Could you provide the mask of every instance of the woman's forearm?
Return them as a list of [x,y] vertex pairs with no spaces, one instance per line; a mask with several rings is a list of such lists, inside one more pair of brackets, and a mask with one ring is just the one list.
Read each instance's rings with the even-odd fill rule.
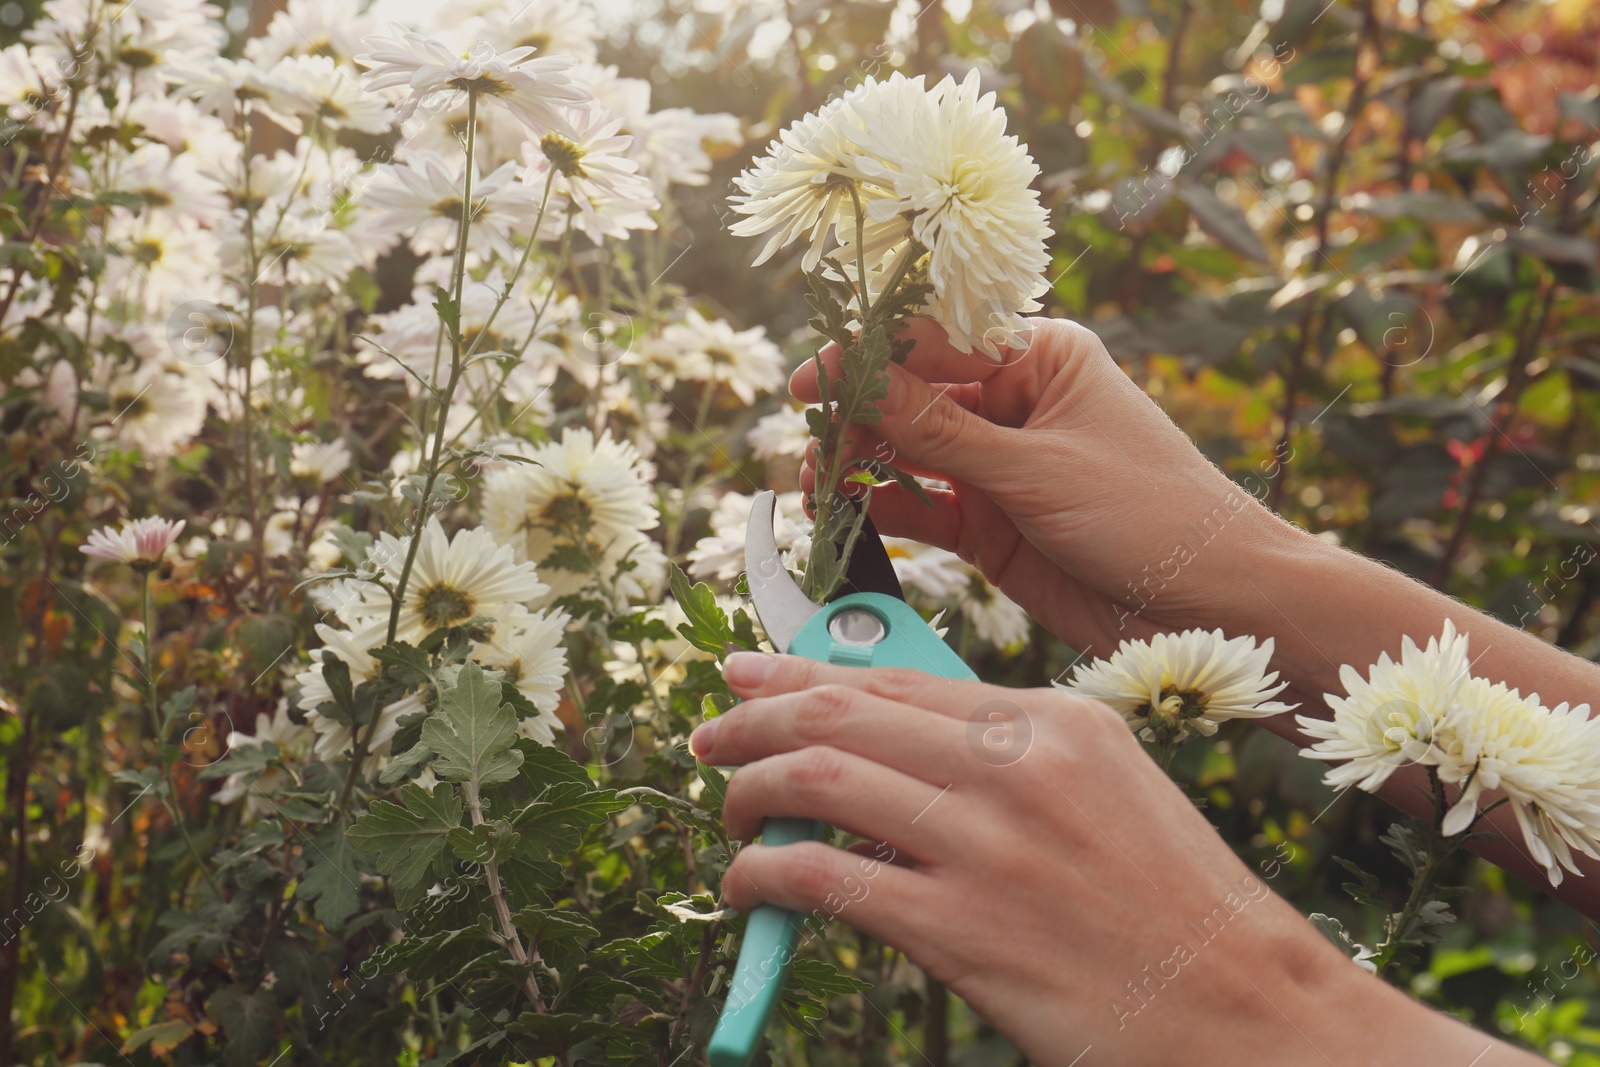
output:
[[[1405,636],[1420,644],[1439,634],[1446,618],[1470,638],[1471,673],[1532,693],[1550,706],[1561,702],[1600,704],[1600,667],[1473,609],[1390,568],[1273,520],[1278,530],[1259,538],[1248,565],[1240,567],[1227,630],[1275,639],[1275,666],[1289,682],[1304,715],[1330,717],[1323,693],[1343,694],[1338,667],[1348,663],[1364,673],[1384,652],[1397,659]],[[1484,821],[1504,839],[1474,842],[1474,851],[1541,888],[1549,888],[1542,870],[1527,853],[1510,812],[1502,807]],[[1426,814],[1432,810],[1424,771],[1410,766],[1392,777],[1380,794],[1410,814]],[[1588,877],[1568,879],[1551,894],[1589,915],[1600,915],[1600,863],[1579,860]],[[1264,721],[1272,730],[1303,747],[1309,743],[1289,714]]]

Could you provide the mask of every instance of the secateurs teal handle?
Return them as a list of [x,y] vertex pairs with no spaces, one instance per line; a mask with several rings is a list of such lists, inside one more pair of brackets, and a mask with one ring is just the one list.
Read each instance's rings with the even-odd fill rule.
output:
[[[976,680],[970,668],[902,598],[888,556],[874,531],[863,529],[849,572],[850,588],[886,590],[850,592],[827,605],[818,605],[805,596],[782,565],[773,534],[773,493],[761,493],[754,502],[746,540],[747,576],[757,614],[776,648],[791,655],[852,667],[885,666],[915,669],[952,680]],[[707,1050],[710,1067],[746,1067],[755,1056],[786,984],[805,922],[804,914],[763,904],[751,911],[725,1005]],[[830,828],[816,820],[775,817],[764,822],[761,841],[769,846],[826,840]]]

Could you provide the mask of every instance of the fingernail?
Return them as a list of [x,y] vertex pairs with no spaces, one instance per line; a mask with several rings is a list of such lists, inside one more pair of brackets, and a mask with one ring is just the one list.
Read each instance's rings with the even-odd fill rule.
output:
[[777,661],[774,657],[758,652],[738,652],[728,657],[723,666],[724,677],[730,686],[742,688],[753,688],[762,684],[770,677],[777,667]]
[[693,731],[689,740],[689,746],[692,753],[698,758],[703,758],[713,749],[715,734],[721,722],[720,717],[711,719],[703,723]]
[[905,372],[891,363],[887,368],[889,381],[887,395],[878,405],[880,412],[886,415],[893,415],[905,405],[908,387],[904,379]]

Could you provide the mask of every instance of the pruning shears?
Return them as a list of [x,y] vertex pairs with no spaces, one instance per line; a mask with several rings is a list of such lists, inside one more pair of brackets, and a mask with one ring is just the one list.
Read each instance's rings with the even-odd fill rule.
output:
[[[843,583],[834,598],[824,606],[812,602],[784,567],[774,534],[775,493],[768,491],[756,495],[748,522],[745,542],[747,582],[756,613],[775,648],[782,653],[852,667],[888,666],[915,669],[953,680],[976,680],[970,668],[907,603],[885,547],[869,519],[865,517]],[[786,983],[805,922],[803,914],[764,904],[750,913],[727,999],[708,1048],[710,1067],[746,1067],[754,1058]],[[798,818],[770,818],[763,825],[761,843],[777,846],[828,839],[829,827],[820,821]]]

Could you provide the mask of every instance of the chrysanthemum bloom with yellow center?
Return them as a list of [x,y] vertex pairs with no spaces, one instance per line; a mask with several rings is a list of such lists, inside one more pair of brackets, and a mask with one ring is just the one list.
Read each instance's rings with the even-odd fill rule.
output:
[[[483,526],[461,531],[447,538],[437,518],[431,518],[423,530],[399,614],[395,638],[413,643],[440,628],[464,626],[481,618],[494,619],[515,607],[541,599],[549,590],[531,563],[516,561],[511,550],[498,544]],[[355,584],[346,587],[349,596],[340,608],[340,617],[355,630],[388,620],[390,599],[370,586]],[[391,586],[398,581],[411,540],[383,533],[367,554]]]
[[1141,737],[1156,744],[1159,757],[1165,766],[1191,730],[1207,736],[1214,734],[1222,721],[1237,718],[1261,718],[1288,711],[1295,707],[1271,699],[1287,687],[1269,667],[1275,643],[1269,638],[1258,646],[1253,637],[1226,638],[1221,630],[1208,632],[1196,629],[1177,634],[1159,634],[1146,641],[1125,640],[1108,660],[1097,660],[1076,670],[1070,681],[1059,687],[1074,695],[1098,700],[1117,710]]

